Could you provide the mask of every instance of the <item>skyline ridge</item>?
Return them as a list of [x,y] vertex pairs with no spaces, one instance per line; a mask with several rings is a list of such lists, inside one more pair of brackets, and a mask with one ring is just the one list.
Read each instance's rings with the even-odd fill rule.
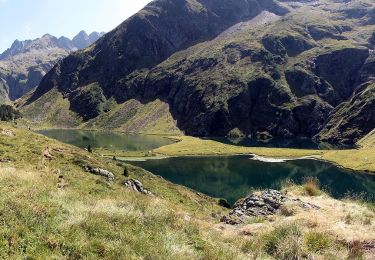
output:
[[[144,7],[144,6],[152,0],[139,0],[134,3],[129,0],[92,1],[86,0],[77,1],[69,0],[63,2],[57,1],[39,0],[31,1],[13,0],[9,1],[0,1],[0,32],[2,36],[0,42],[0,53],[4,52],[17,39],[20,41],[37,38],[47,33],[58,36],[62,35],[70,38],[74,37],[79,29],[83,29],[87,32],[96,31],[100,32],[104,31],[107,32],[113,29],[129,17]],[[91,10],[88,12],[84,10]]]

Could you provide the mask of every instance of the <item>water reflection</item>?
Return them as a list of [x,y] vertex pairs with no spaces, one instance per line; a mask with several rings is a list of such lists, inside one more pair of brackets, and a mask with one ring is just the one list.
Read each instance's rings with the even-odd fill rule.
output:
[[345,149],[352,148],[348,146],[337,145],[321,142],[316,142],[311,139],[305,138],[275,138],[268,140],[260,140],[248,138],[231,139],[224,137],[219,137],[217,138],[211,138],[209,139],[224,143],[238,146],[255,147],[262,147],[281,148],[285,148],[308,149],[318,149],[322,150],[339,149]]
[[69,130],[55,129],[53,130],[43,130],[38,132],[44,135],[58,140],[62,142],[77,146],[83,148],[87,148],[89,145],[94,148],[108,148],[114,150],[137,151],[144,151],[153,149],[169,144],[174,143],[171,140],[160,136],[140,135],[131,135],[112,132],[99,132],[95,131],[73,130]]
[[238,199],[248,194],[251,190],[256,189],[273,188],[278,189],[287,181],[291,180],[297,183],[302,183],[306,177],[314,177],[318,178],[322,186],[335,197],[339,198],[344,196],[348,193],[365,193],[366,196],[373,199],[375,195],[375,176],[361,173],[355,173],[351,171],[339,168],[329,163],[313,160],[302,160],[290,161],[282,163],[272,163],[250,160],[248,156],[235,156],[231,157],[199,157],[171,158],[160,160],[151,160],[143,162],[130,162],[133,164],[146,169],[174,183],[186,186],[214,197],[226,198],[230,203],[234,203]]

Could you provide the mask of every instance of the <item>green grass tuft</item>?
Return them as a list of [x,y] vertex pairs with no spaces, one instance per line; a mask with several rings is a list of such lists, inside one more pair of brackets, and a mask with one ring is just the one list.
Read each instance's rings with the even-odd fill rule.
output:
[[324,250],[329,248],[333,243],[332,240],[329,235],[323,233],[312,231],[313,232],[308,232],[305,237],[305,243],[308,250],[315,253],[320,252]]

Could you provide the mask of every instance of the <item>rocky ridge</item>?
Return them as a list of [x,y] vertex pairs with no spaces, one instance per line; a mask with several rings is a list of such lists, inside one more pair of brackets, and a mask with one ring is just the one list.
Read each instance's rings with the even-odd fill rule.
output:
[[45,74],[60,60],[65,57],[70,53],[86,47],[92,44],[101,37],[105,33],[93,33],[87,36],[86,32],[82,31],[72,40],[66,37],[57,38],[49,34],[47,34],[38,39],[22,41],[16,40],[9,49],[0,54],[0,92],[4,103],[7,99],[14,100],[21,97],[38,85]]

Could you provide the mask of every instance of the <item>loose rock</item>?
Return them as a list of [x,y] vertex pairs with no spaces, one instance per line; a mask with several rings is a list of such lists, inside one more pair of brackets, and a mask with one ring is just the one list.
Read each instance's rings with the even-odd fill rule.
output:
[[115,177],[113,173],[104,169],[91,167],[92,166],[85,166],[85,170],[93,174],[105,177],[110,181],[114,181],[115,179]]
[[48,160],[52,160],[53,158],[53,156],[51,155],[49,147],[47,147],[43,152],[43,154],[44,158]]
[[3,129],[1,133],[3,133],[1,134],[7,136],[11,137],[15,136],[15,135],[12,130],[7,129]]
[[67,183],[66,183],[64,178],[63,175],[59,175],[58,177],[57,186],[58,189],[62,189],[66,187],[67,185]]
[[142,183],[140,181],[132,179],[128,180],[127,180],[123,183],[125,187],[130,188],[137,192],[142,193],[146,195],[153,195],[150,191],[144,188]]

